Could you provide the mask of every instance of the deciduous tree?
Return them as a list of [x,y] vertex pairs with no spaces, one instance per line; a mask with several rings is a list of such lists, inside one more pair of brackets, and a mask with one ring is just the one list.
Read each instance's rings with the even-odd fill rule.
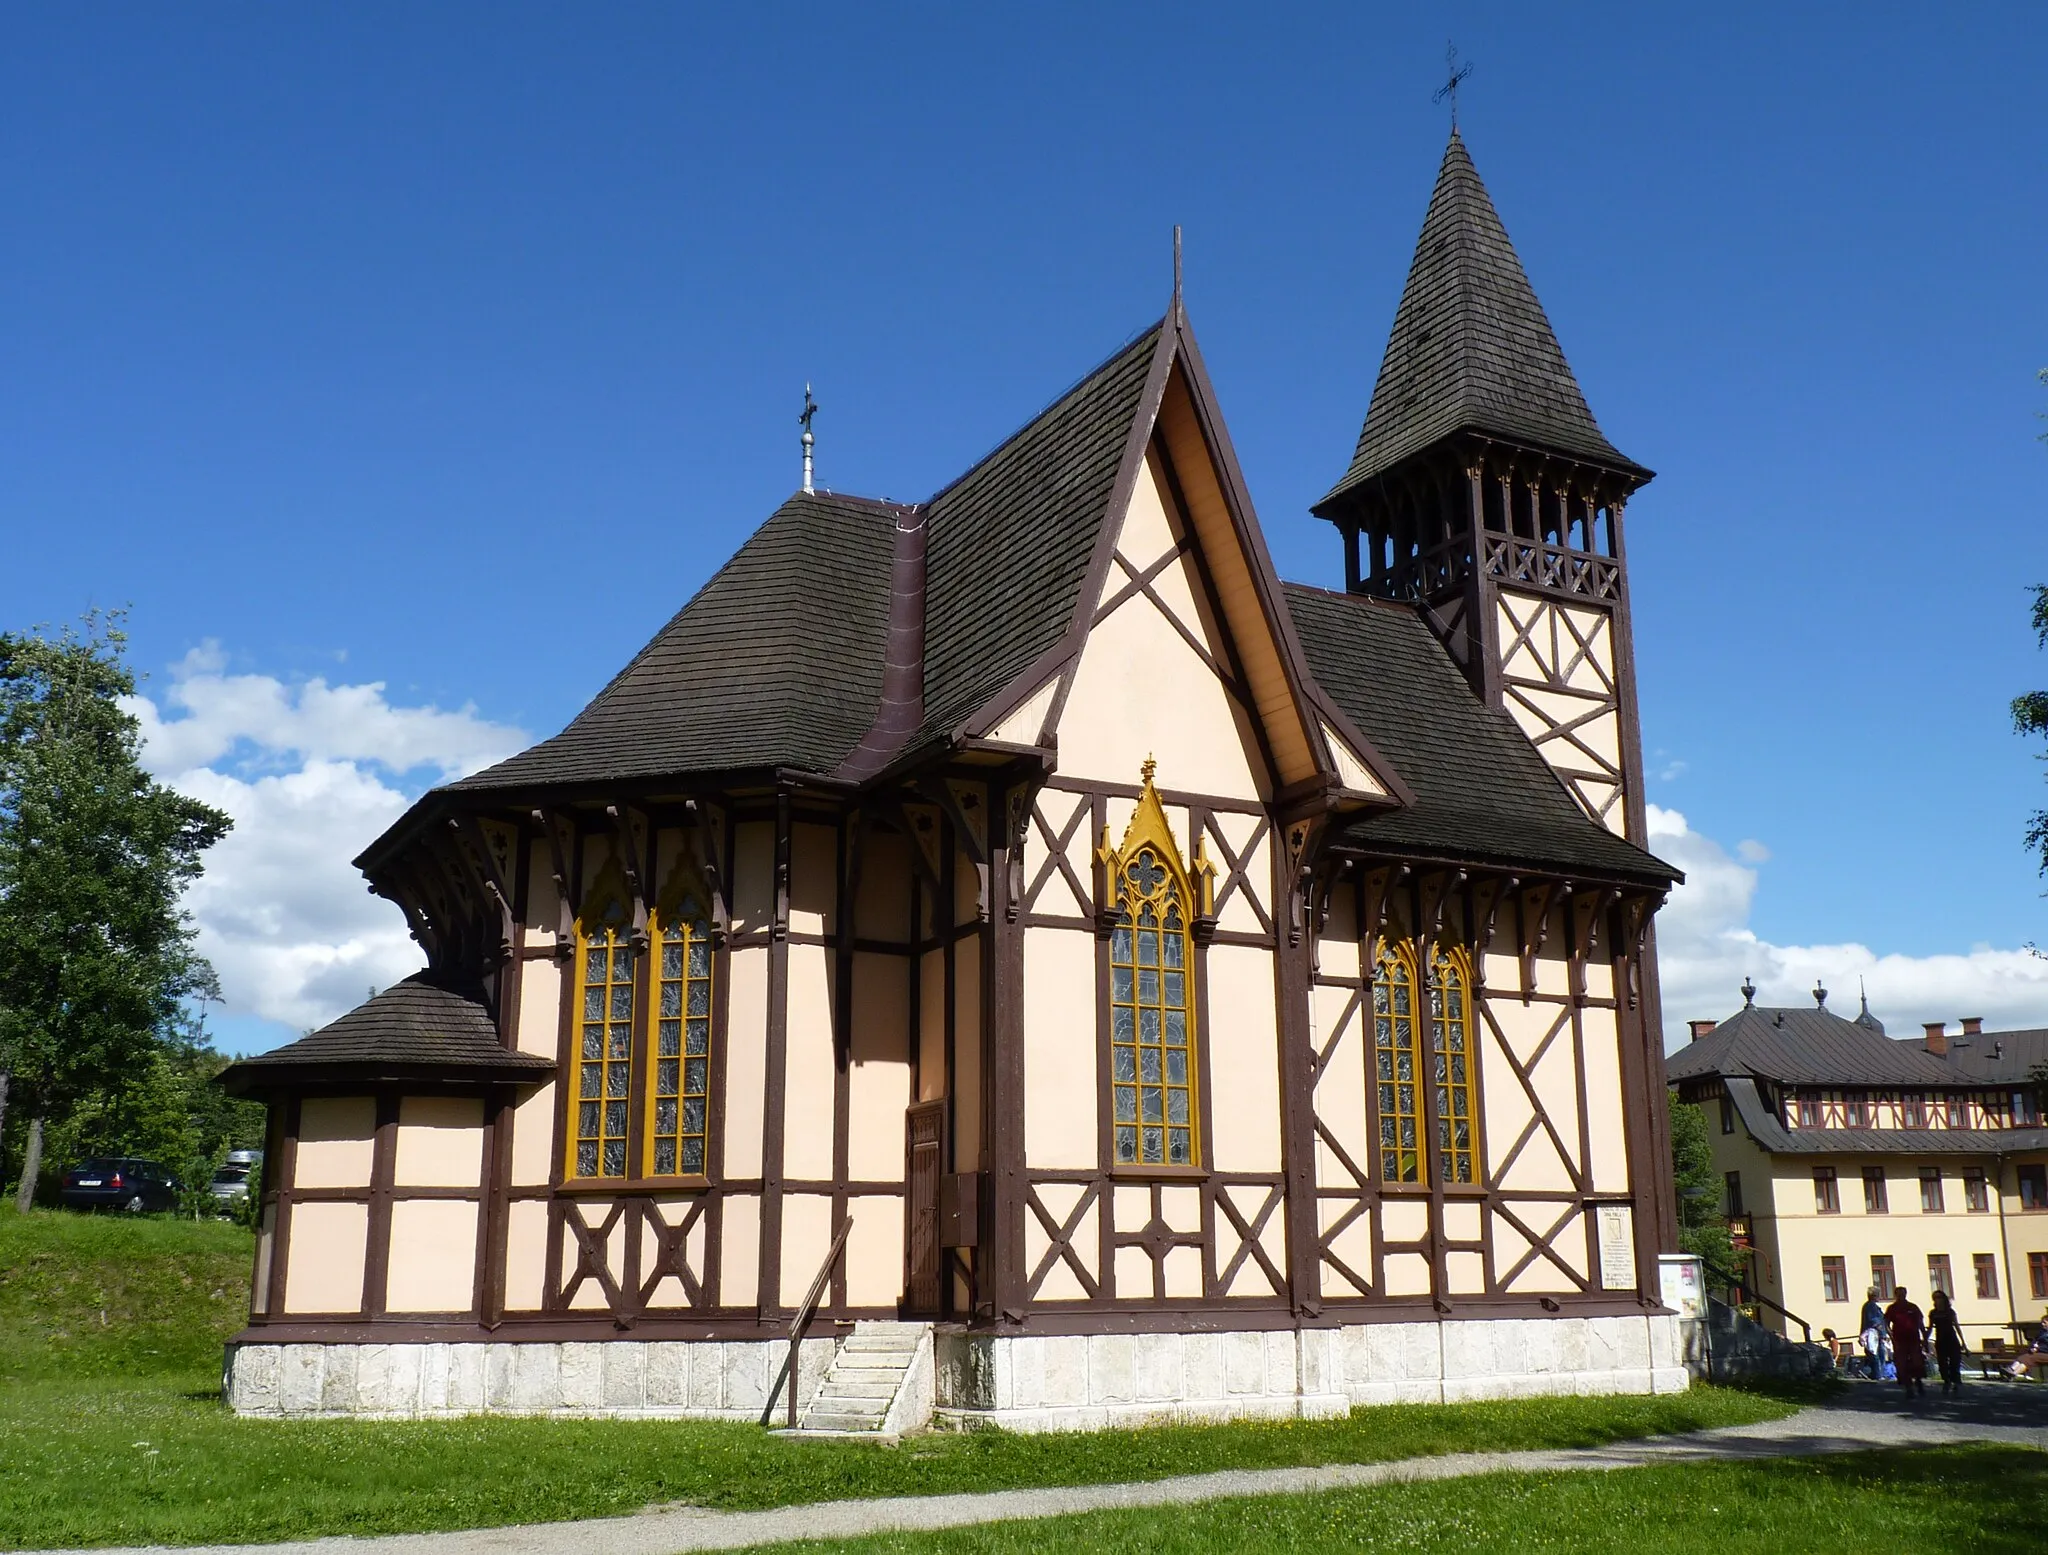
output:
[[192,924],[180,907],[181,892],[201,869],[201,854],[230,829],[226,814],[156,782],[141,766],[139,725],[121,701],[136,692],[117,616],[91,615],[80,630],[0,634],[0,1073],[7,1074],[9,1106],[31,1119],[19,1205],[33,1199],[44,1121],[65,1116],[88,1096],[121,1093],[154,1067],[178,1034],[191,1000],[218,996],[213,971],[194,949]]

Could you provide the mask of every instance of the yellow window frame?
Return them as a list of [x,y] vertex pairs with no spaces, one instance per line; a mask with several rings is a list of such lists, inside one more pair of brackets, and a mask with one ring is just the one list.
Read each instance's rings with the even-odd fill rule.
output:
[[575,927],[568,1126],[565,1130],[564,1178],[568,1180],[624,1180],[627,1176],[633,1073],[638,1047],[635,1016],[635,956],[624,879],[614,860],[601,871]]

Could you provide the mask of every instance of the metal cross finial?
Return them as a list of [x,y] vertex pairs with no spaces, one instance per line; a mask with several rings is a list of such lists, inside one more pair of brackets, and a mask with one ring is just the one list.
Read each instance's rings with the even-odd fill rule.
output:
[[1178,306],[1182,293],[1182,227],[1177,223],[1173,229],[1173,302]]
[[812,387],[807,381],[804,393],[804,408],[799,419],[803,429],[801,439],[803,466],[802,491],[807,494],[813,493],[813,457],[814,437],[811,424],[819,408],[813,398]]
[[1473,73],[1473,64],[1468,62],[1461,66],[1457,63],[1457,52],[1454,43],[1448,43],[1446,55],[1447,80],[1433,95],[1432,102],[1450,102],[1451,125],[1454,135],[1457,130],[1457,88]]

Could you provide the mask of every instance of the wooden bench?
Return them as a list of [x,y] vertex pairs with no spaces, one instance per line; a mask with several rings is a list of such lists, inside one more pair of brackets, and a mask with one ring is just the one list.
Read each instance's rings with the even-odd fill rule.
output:
[[1974,1358],[1978,1362],[1981,1376],[1988,1379],[1995,1375],[2003,1375],[2006,1367],[2012,1359],[2012,1353],[2003,1337],[1987,1337],[1982,1342],[1982,1349]]

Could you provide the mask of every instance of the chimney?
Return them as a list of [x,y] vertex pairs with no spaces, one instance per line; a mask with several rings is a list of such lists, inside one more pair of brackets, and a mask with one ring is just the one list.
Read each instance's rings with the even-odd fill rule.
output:
[[1948,1044],[1945,1032],[1945,1022],[1924,1022],[1923,1027],[1925,1035],[1924,1047],[1927,1052],[1938,1057],[1946,1057],[1948,1050]]
[[1966,1017],[1961,1019],[1963,1037],[1976,1037],[1982,1034],[1983,1018],[1979,1017]]
[[1713,1019],[1696,1020],[1688,1021],[1691,1041],[1696,1041],[1710,1034],[1716,1027],[1718,1023]]

